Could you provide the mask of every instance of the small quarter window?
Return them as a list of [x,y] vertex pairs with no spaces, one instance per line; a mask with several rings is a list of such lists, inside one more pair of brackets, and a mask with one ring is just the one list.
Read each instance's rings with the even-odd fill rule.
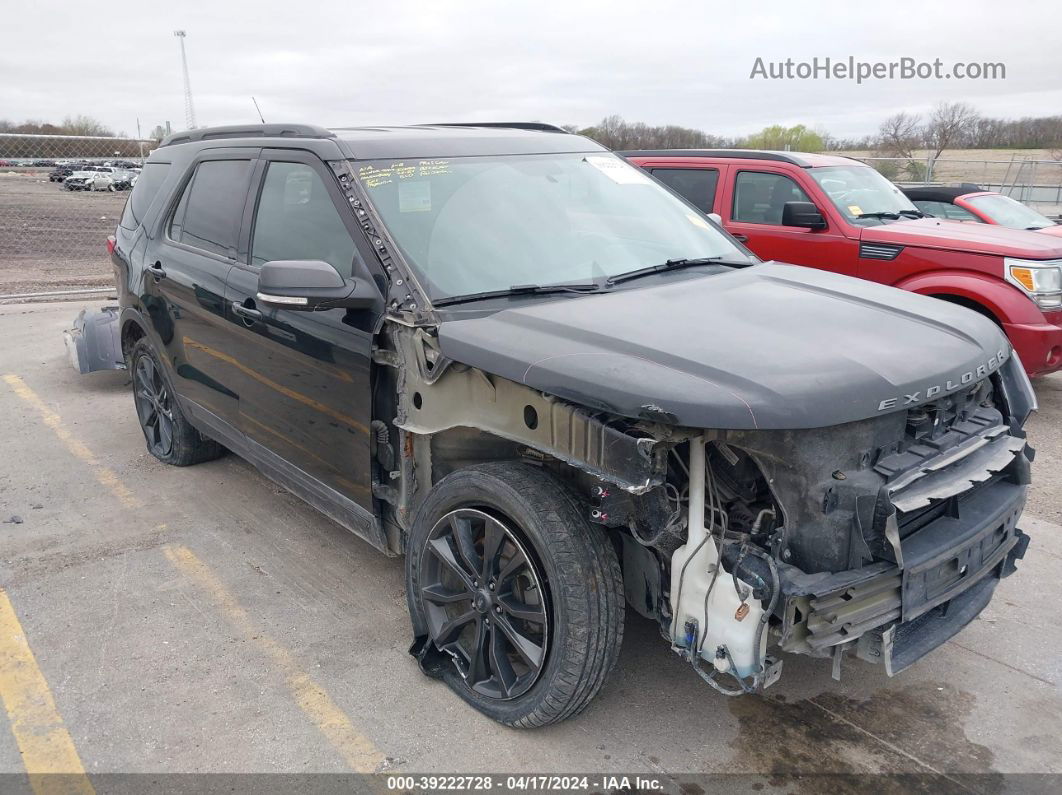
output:
[[170,163],[149,163],[144,166],[126,203],[120,223],[123,228],[134,231],[143,221],[147,210],[169,173]]

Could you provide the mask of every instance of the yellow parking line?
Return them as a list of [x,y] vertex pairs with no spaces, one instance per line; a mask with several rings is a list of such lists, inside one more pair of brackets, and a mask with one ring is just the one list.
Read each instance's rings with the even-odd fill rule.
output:
[[186,547],[177,544],[165,548],[165,553],[173,565],[207,591],[233,627],[242,635],[259,646],[285,676],[287,684],[297,704],[355,772],[370,773],[380,770],[385,760],[384,754],[355,727],[326,691],[301,669],[291,652],[256,627],[248,615],[213,572]]
[[6,592],[0,588],[0,694],[31,785],[36,795],[59,795],[65,793],[93,794],[94,790],[87,777],[71,737],[64,726],[47,683],[37,664],[24,632]]
[[35,409],[43,421],[65,445],[72,454],[86,463],[93,469],[96,479],[128,508],[139,508],[141,503],[124,484],[114,471],[102,464],[91,451],[66,428],[59,414],[52,410],[17,374],[7,374],[2,377],[18,397]]

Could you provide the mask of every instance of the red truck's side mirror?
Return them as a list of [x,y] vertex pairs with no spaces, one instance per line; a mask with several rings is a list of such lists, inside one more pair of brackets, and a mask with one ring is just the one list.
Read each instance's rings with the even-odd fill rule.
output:
[[782,225],[786,226],[813,229],[822,229],[826,227],[825,219],[816,206],[812,202],[790,201],[783,204],[782,219]]

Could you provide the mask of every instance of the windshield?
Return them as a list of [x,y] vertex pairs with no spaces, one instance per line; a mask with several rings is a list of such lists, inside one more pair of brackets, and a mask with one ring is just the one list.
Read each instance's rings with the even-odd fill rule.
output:
[[964,199],[967,203],[999,225],[1017,229],[1040,229],[1055,225],[1052,221],[1040,213],[1007,196],[1000,194],[987,194]]
[[808,169],[810,174],[820,186],[834,205],[849,221],[856,222],[882,219],[876,214],[897,215],[907,214],[922,215],[901,190],[870,166],[831,166]]
[[433,299],[507,290],[513,286],[585,283],[678,259],[719,258],[744,265],[754,261],[706,220],[703,214],[615,155],[604,152],[365,162],[354,163],[358,177],[388,229]]

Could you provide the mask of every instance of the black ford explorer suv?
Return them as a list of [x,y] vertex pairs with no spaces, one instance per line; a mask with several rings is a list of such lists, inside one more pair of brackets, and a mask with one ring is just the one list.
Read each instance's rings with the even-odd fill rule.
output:
[[1032,457],[1021,428],[1036,402],[1019,361],[994,323],[960,306],[816,269],[760,261],[688,202],[589,139],[536,123],[327,129],[269,124],[171,135],[149,158],[111,242],[122,307],[114,324],[133,383],[136,411],[152,455],[173,465],[193,465],[230,449],[386,554],[405,555],[414,652],[426,673],[443,679],[468,703],[504,724],[530,728],[573,717],[596,695],[618,657],[626,607],[658,623],[668,643],[715,689],[729,695],[758,692],[778,679],[784,651],[828,658],[837,676],[846,655],[899,671],[961,629],[986,606],[999,579],[1013,571],[1029,540],[1018,528]]

